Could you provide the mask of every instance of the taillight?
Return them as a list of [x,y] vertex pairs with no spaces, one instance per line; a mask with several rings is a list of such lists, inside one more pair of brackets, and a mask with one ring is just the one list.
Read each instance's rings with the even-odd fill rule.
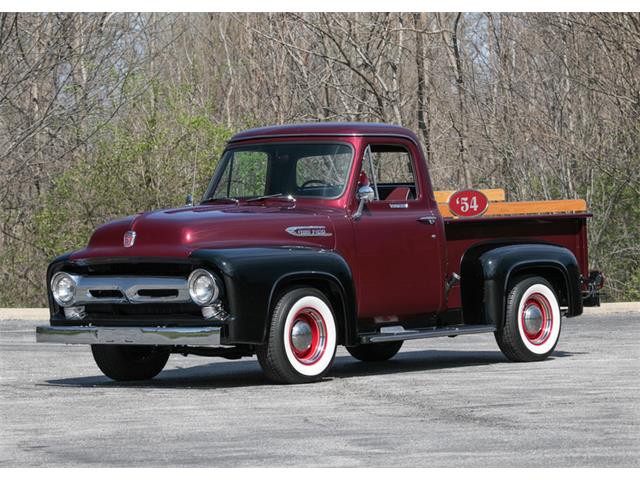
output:
[[604,285],[605,279],[604,275],[602,272],[596,271],[590,271],[588,281],[587,283],[594,288],[598,290],[602,289]]

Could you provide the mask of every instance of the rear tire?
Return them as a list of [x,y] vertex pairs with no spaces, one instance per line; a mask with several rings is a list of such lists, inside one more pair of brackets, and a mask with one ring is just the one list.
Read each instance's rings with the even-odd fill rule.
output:
[[335,356],[337,341],[336,322],[330,303],[319,290],[311,288],[298,288],[283,295],[277,303],[272,316],[266,344],[257,347],[256,351],[259,362],[267,377],[279,383],[308,383],[320,380],[330,368]]
[[107,376],[112,379],[118,381],[126,381],[147,380],[152,378],[159,374],[167,363],[170,353],[169,349],[153,346],[100,345],[91,345],[92,353],[95,361],[100,370]]
[[553,352],[558,341],[561,329],[561,315],[560,308],[556,293],[550,283],[542,277],[533,276],[520,279],[510,290],[507,299],[505,317],[503,328],[495,332],[495,337],[499,347],[506,357],[513,361],[537,361],[545,359]]
[[396,342],[370,343],[350,347],[346,347],[349,353],[355,358],[364,362],[379,362],[388,360],[395,356],[401,348],[403,343],[401,340]]

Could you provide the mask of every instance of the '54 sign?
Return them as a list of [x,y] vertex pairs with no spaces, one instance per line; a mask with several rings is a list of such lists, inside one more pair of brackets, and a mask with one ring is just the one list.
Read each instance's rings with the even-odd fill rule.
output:
[[473,217],[481,215],[486,211],[489,205],[488,199],[481,191],[469,189],[455,192],[449,198],[448,203],[448,207],[452,214],[458,217]]

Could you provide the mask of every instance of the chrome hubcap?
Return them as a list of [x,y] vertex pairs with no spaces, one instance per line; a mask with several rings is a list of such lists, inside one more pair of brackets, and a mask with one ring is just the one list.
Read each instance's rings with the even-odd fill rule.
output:
[[524,327],[528,334],[534,335],[540,332],[543,326],[543,313],[541,309],[536,305],[529,305],[524,312]]
[[291,333],[291,341],[295,349],[299,352],[304,352],[310,349],[312,344],[313,336],[311,328],[309,324],[305,321],[299,321],[294,324]]

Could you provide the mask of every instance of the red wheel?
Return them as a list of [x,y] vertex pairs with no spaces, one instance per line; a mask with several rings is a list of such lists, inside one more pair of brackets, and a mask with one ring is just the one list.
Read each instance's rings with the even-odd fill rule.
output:
[[523,300],[523,305],[521,309],[521,328],[528,342],[534,345],[542,345],[549,339],[553,325],[553,310],[547,297],[538,292],[534,292]]
[[313,365],[321,358],[325,351],[327,340],[327,327],[323,316],[319,311],[311,307],[307,307],[296,313],[289,329],[289,340],[291,350],[297,361],[305,365]]

